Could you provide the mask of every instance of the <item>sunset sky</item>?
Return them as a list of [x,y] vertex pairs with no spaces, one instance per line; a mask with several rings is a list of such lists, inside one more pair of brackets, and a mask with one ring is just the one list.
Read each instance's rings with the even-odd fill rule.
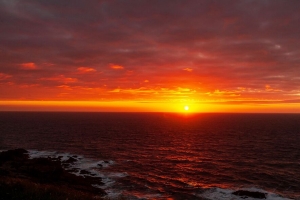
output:
[[184,111],[184,106],[189,106],[189,112],[300,112],[300,0],[230,0],[226,1],[208,0],[87,0],[0,0],[0,111],[14,110],[79,111],[164,111],[171,112]]

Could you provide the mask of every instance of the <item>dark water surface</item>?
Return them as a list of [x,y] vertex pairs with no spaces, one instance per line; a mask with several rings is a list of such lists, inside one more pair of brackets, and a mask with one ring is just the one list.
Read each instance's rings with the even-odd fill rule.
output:
[[[132,198],[151,199],[200,199],[204,197],[210,199],[240,199],[230,192],[242,188],[250,190],[261,191],[268,193],[268,199],[296,199],[300,197],[300,114],[205,114],[189,115],[154,113],[60,113],[0,112],[0,149],[26,148],[36,155],[57,154],[68,153],[74,155],[80,155],[85,158],[85,162],[78,163],[78,166],[86,169],[88,165],[93,171],[98,170],[102,178],[106,177],[107,184],[105,188],[111,196],[115,194],[122,194]],[[102,160],[108,160],[108,166],[101,169],[96,169],[92,161],[99,162]]]

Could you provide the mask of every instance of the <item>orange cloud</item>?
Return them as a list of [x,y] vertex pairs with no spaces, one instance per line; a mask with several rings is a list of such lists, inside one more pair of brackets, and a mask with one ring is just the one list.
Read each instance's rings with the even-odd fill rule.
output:
[[240,92],[239,94],[240,91],[236,90],[229,91],[229,90],[222,91],[217,89],[218,90],[214,90],[214,92],[207,92],[206,95],[211,96],[241,96]]
[[70,86],[66,85],[60,85],[56,87],[61,88],[67,90],[72,90],[72,88]]
[[124,67],[120,65],[112,64],[110,64],[110,67],[111,69],[120,70],[124,69]]
[[96,69],[88,67],[80,67],[76,69],[78,70],[77,71],[80,73],[84,73],[95,72],[96,70]]
[[192,72],[194,70],[190,68],[184,68],[186,69],[182,69],[188,72]]
[[24,69],[29,70],[34,70],[38,68],[36,67],[35,63],[31,62],[27,63],[24,63],[20,64],[23,70]]
[[69,83],[73,83],[79,81],[75,78],[66,77],[63,75],[59,75],[57,76],[45,78],[41,78],[40,80],[46,80],[53,81],[62,82],[66,84]]
[[117,93],[121,91],[118,87],[118,89],[114,89],[111,91],[108,92]]
[[265,91],[272,92],[279,92],[283,90],[281,90],[272,88],[270,85],[265,85]]

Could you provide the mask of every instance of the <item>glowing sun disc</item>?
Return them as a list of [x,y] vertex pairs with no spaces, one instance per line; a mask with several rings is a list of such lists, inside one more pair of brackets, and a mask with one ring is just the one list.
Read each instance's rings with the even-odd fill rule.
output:
[[184,110],[187,111],[189,110],[189,106],[184,106]]

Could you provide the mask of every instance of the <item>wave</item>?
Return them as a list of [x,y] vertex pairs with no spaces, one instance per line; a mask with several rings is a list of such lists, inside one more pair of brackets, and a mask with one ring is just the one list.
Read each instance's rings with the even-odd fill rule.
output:
[[[161,190],[149,187],[146,180],[140,180],[139,183],[135,183],[136,186],[143,184],[139,191],[139,189],[135,190],[133,185],[128,191],[122,184],[116,182],[120,179],[124,178],[132,180],[126,183],[134,183],[134,177],[131,177],[130,174],[121,171],[117,172],[109,170],[110,167],[116,164],[116,162],[112,160],[100,160],[86,157],[82,155],[78,155],[69,153],[65,153],[54,151],[50,151],[28,150],[29,154],[29,158],[34,159],[32,158],[48,157],[52,159],[61,161],[63,168],[73,174],[78,176],[99,178],[99,184],[92,185],[93,187],[97,187],[105,190],[109,199],[117,199],[121,196],[123,196],[127,199],[132,200],[165,199],[195,199],[218,200],[225,200],[229,199],[234,200],[244,200],[245,198],[248,200],[257,200],[258,198],[234,195],[234,192],[239,191],[243,191],[256,192],[265,194],[265,200],[293,200],[290,198],[284,197],[279,194],[254,187],[233,189],[229,188],[212,187],[208,188],[202,188],[198,186],[188,185],[189,193],[176,191],[172,194],[168,192],[168,195],[164,189]],[[159,185],[163,186],[169,180],[163,180],[163,176]],[[155,180],[148,179],[151,183],[152,181],[157,182],[156,177]],[[148,191],[143,189],[141,191],[141,188],[148,188]],[[186,188],[188,186],[181,186]]]
[[115,180],[119,178],[128,176],[127,172],[110,172],[105,170],[116,163],[112,160],[98,160],[90,158],[86,158],[85,156],[81,155],[77,155],[69,153],[63,153],[55,151],[48,151],[28,150],[30,159],[37,158],[50,158],[54,160],[58,160],[62,162],[62,167],[70,173],[74,174],[78,176],[99,178],[99,184],[92,185],[93,187],[100,188],[105,190],[109,198],[116,198],[121,195],[121,192],[111,187],[115,184]]
[[210,200],[223,200],[227,199],[234,200],[245,200],[243,199],[252,200],[256,200],[259,198],[255,198],[247,196],[240,196],[233,194],[234,192],[239,191],[244,191],[255,192],[263,194],[265,194],[265,198],[263,199],[270,200],[291,200],[293,199],[282,197],[281,195],[277,194],[257,188],[254,187],[250,188],[241,188],[237,190],[230,189],[216,188],[211,188],[205,189],[203,193],[199,194],[196,194],[196,196],[204,198]]

